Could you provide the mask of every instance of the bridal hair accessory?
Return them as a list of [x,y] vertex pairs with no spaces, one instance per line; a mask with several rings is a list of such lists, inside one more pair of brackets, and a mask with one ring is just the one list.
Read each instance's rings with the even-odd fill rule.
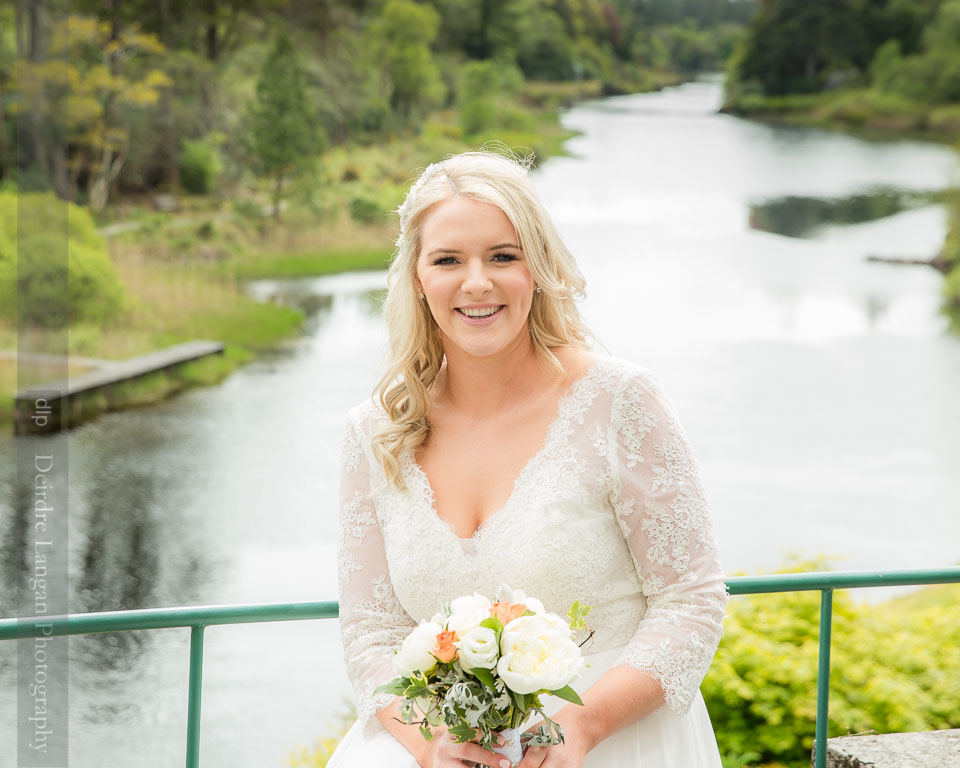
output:
[[[397,246],[405,238],[407,221],[409,216],[409,212],[413,209],[417,195],[429,178],[438,171],[443,173],[442,162],[438,162],[429,164],[410,188],[402,204],[395,210],[400,219],[400,233],[397,242]],[[456,188],[451,180],[450,183],[456,193]]]

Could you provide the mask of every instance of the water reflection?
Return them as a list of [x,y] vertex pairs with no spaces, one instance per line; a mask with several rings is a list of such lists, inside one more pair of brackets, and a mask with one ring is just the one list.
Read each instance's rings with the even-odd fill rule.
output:
[[796,238],[808,238],[814,236],[828,225],[850,225],[873,221],[927,205],[937,199],[939,193],[906,190],[886,187],[881,187],[866,192],[838,197],[785,196],[750,205],[749,228]]

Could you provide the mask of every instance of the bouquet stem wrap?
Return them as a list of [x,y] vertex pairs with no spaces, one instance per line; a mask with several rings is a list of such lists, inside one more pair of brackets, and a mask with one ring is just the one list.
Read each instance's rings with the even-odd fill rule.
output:
[[499,734],[503,737],[505,741],[504,745],[499,747],[494,746],[493,751],[509,760],[512,766],[516,766],[522,758],[523,754],[520,737],[521,733],[520,727],[516,727],[499,731]]

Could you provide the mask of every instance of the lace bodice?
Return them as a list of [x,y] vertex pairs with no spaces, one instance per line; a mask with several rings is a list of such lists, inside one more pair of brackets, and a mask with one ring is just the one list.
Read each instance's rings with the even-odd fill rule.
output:
[[419,621],[430,619],[443,602],[476,591],[492,597],[502,582],[540,598],[547,609],[564,616],[574,599],[594,607],[586,620],[596,633],[583,647],[585,654],[623,646],[617,663],[641,670],[659,680],[669,709],[679,715],[687,711],[717,649],[727,597],[707,506],[690,447],[670,404],[651,375],[631,362],[600,356],[562,396],[542,447],[524,466],[505,505],[489,517],[469,541],[460,539],[451,524],[438,517],[429,481],[409,450],[400,460],[406,491],[389,486],[370,450],[372,427],[387,414],[371,400],[350,410],[342,457],[340,535],[338,548],[340,623],[347,672],[355,690],[359,717],[373,732],[381,725],[372,715],[395,697],[373,694],[374,688],[392,678],[393,650]]

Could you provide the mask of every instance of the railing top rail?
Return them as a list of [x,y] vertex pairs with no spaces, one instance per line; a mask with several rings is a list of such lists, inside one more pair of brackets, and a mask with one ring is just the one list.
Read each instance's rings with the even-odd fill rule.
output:
[[918,569],[883,571],[844,571],[793,573],[730,577],[726,579],[728,592],[733,595],[793,591],[920,585],[951,583],[960,583],[960,565],[933,569]]
[[12,618],[0,619],[0,640],[42,635],[47,636],[83,634],[116,631],[138,630],[308,619],[333,618],[338,616],[339,610],[337,601],[318,602],[170,607],[99,612],[42,617]]
[[[212,605],[140,609],[51,616],[0,619],[0,640],[22,637],[69,635],[116,631],[140,630],[308,619],[335,618],[340,610],[336,601],[232,605]],[[727,577],[726,584],[731,595],[797,591],[952,583],[960,583],[960,565],[936,569],[796,573]]]

